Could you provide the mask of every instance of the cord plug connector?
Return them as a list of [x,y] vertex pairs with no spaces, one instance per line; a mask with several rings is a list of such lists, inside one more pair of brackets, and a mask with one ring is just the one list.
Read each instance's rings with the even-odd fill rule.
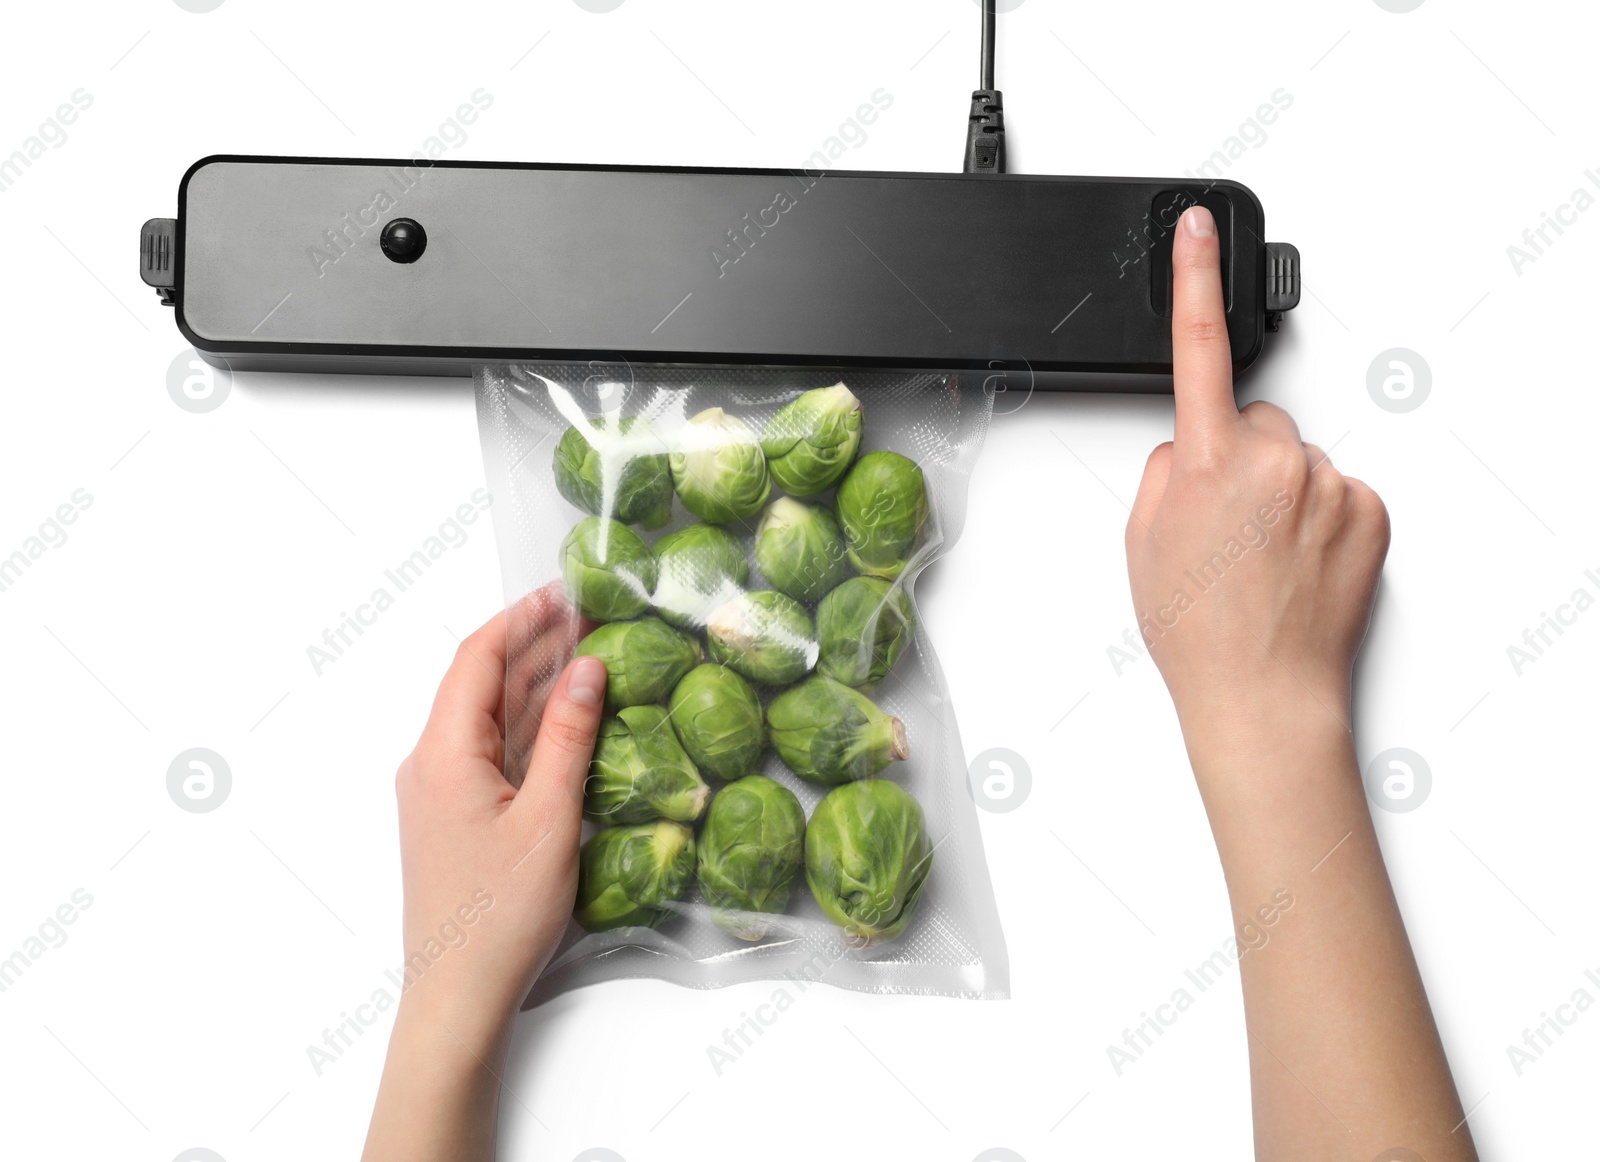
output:
[[963,172],[970,174],[1004,174],[1006,170],[1005,132],[1002,93],[995,88],[973,91],[969,118]]

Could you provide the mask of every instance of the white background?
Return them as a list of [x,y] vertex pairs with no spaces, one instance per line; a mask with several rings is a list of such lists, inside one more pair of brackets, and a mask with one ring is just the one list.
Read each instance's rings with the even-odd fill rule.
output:
[[[94,104],[0,199],[6,244],[0,556],[19,548],[79,488],[93,503],[0,599],[5,665],[0,958],[19,948],[80,887],[94,902],[0,999],[0,1116],[6,1156],[166,1160],[201,1145],[232,1161],[356,1154],[382,1061],[386,1019],[317,1076],[305,1050],[372,993],[399,958],[399,882],[391,779],[456,642],[500,603],[494,534],[484,521],[320,678],[305,651],[483,482],[468,383],[240,375],[220,409],[191,415],[168,398],[166,371],[186,345],[135,271],[135,233],[145,217],[173,214],[179,176],[208,152],[409,155],[479,87],[495,99],[451,157],[746,166],[798,165],[880,86],[895,99],[844,167],[943,171],[957,167],[978,52],[973,0],[786,5],[638,0],[598,15],[565,0],[439,4],[232,0],[201,16],[165,0],[10,6],[0,84],[0,155],[17,147],[80,87]],[[1362,760],[1404,745],[1431,764],[1432,795],[1410,814],[1378,812],[1380,833],[1465,1104],[1485,1157],[1572,1157],[1586,1139],[1600,1049],[1600,1013],[1587,1012],[1519,1076],[1506,1048],[1582,987],[1596,999],[1594,704],[1600,612],[1588,612],[1519,677],[1505,651],[1600,569],[1594,500],[1593,293],[1600,213],[1584,214],[1518,275],[1505,251],[1598,168],[1590,17],[1574,5],[1430,2],[1396,15],[1367,0],[1118,6],[1029,1],[1002,18],[1000,66],[1016,172],[1175,175],[1199,165],[1281,88],[1294,103],[1229,170],[1264,200],[1271,234],[1303,249],[1307,296],[1240,393],[1284,404],[1345,471],[1373,482],[1393,512],[1394,541],[1361,674],[1356,726]],[[946,666],[969,755],[1005,746],[1032,765],[1031,798],[982,824],[1013,967],[1010,1002],[872,998],[817,987],[719,1078],[705,1052],[770,986],[701,994],[654,983],[618,983],[567,996],[519,1020],[501,1126],[504,1157],[566,1159],[599,1145],[628,1158],[970,1158],[999,1145],[1025,1157],[1244,1157],[1250,1148],[1245,1040],[1235,969],[1118,1077],[1105,1052],[1230,936],[1223,881],[1164,690],[1147,658],[1115,670],[1107,652],[1131,623],[1120,534],[1146,452],[1170,433],[1170,399],[1036,398],[997,422],[975,478],[965,539],[923,582],[924,615]],[[173,756],[201,745],[227,758],[234,787],[215,813],[180,812],[164,787]],[[1368,364],[1391,346],[1416,350],[1432,369],[1432,395],[1409,415],[1381,410],[1366,391]]]

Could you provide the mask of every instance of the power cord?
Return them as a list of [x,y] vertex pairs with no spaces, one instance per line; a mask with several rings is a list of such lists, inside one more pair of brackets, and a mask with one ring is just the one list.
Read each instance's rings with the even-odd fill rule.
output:
[[982,0],[982,14],[980,56],[980,88],[973,92],[969,117],[963,172],[970,174],[1004,174],[1006,170],[1005,136],[1002,93],[994,87],[996,14],[996,0]]

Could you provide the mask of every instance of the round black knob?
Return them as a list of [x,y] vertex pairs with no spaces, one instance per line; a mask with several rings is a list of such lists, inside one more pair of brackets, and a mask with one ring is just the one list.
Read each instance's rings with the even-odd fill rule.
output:
[[413,263],[422,256],[427,244],[427,233],[417,221],[407,218],[396,218],[385,225],[380,236],[380,246],[386,256],[394,262],[405,264]]

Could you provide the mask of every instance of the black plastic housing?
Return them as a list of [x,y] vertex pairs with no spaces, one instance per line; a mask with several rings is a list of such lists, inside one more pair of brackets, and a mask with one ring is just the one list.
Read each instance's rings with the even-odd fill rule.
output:
[[[145,224],[173,238],[169,287],[179,328],[204,358],[236,369],[465,375],[474,363],[561,360],[639,361],[695,365],[848,366],[1027,372],[1038,389],[1171,391],[1171,345],[1167,303],[1172,231],[1182,207],[1203,201],[1218,217],[1235,366],[1240,370],[1258,358],[1268,326],[1269,292],[1284,284],[1280,261],[1269,288],[1263,210],[1252,191],[1237,183],[1158,179],[687,168],[217,156],[197,161],[180,184],[178,218]],[[425,229],[426,249],[413,262],[391,261],[380,242],[387,224],[403,217]]]

